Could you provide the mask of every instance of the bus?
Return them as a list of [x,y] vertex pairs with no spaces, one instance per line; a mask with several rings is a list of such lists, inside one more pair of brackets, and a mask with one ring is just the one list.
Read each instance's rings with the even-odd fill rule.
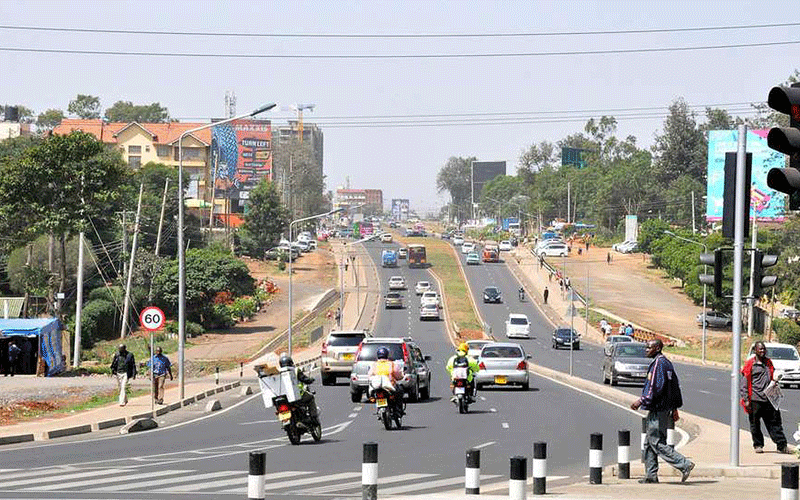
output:
[[427,263],[426,256],[426,249],[424,245],[420,244],[407,244],[408,250],[408,261],[409,267],[426,267]]

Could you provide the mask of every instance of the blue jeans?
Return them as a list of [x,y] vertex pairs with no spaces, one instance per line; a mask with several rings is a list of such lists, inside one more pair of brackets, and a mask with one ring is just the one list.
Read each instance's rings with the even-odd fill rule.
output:
[[672,410],[662,410],[660,411],[650,410],[646,418],[646,439],[644,451],[646,477],[652,479],[656,479],[658,470],[658,457],[660,456],[663,460],[682,472],[686,470],[690,462],[682,455],[666,444],[666,435],[669,419],[672,419]]

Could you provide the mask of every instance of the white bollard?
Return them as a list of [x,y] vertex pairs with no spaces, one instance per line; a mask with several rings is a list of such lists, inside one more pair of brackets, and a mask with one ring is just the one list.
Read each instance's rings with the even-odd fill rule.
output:
[[466,453],[465,482],[465,494],[470,495],[480,495],[480,449],[469,449]]
[[248,495],[248,500],[265,500],[265,475],[266,471],[265,460],[265,452],[250,452],[249,457]]
[[534,442],[533,469],[533,495],[546,495],[546,490],[547,462],[546,457],[546,442]]
[[592,433],[590,437],[589,464],[589,480],[590,484],[602,484],[602,447],[603,435],[600,433]]
[[781,466],[781,500],[798,500],[798,473],[799,467],[797,463],[783,463]]
[[526,500],[527,467],[527,458],[520,456],[510,457],[509,500]]
[[362,481],[362,500],[377,500],[378,466],[378,444],[373,442],[367,442],[363,446]]

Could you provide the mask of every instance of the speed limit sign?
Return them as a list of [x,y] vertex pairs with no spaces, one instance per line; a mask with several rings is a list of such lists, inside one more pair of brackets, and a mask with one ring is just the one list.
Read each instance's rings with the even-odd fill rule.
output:
[[153,331],[160,329],[164,324],[165,320],[165,316],[163,312],[160,308],[154,306],[150,306],[141,311],[140,318],[140,326],[146,330]]

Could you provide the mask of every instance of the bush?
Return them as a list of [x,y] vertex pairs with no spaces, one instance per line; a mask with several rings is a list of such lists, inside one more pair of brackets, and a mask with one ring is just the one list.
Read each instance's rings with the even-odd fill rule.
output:
[[246,318],[250,318],[256,313],[256,300],[252,298],[237,298],[229,307],[232,315],[242,321]]
[[232,311],[230,306],[223,304],[214,304],[208,316],[204,322],[204,324],[213,329],[218,328],[223,329],[227,329],[231,327],[236,323],[233,317]]
[[86,349],[92,348],[97,340],[108,340],[116,337],[119,333],[116,329],[116,307],[109,301],[96,299],[88,302],[83,306],[81,321],[81,346]]
[[[205,330],[202,325],[189,321],[185,321],[185,330],[186,336],[190,338],[205,333]],[[177,336],[178,332],[178,321],[169,321],[164,325],[163,331],[171,336]],[[156,334],[155,340],[156,342],[165,340],[165,334]],[[161,338],[158,336],[161,335]]]
[[772,327],[777,336],[777,337],[780,342],[796,346],[800,343],[800,326],[794,320],[782,318],[774,318],[772,321]]

